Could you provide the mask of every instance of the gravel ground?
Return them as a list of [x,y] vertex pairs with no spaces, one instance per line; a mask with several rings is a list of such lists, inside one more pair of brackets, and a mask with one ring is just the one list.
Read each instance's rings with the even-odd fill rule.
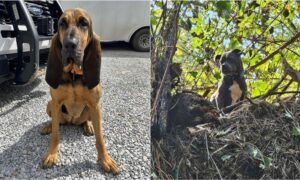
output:
[[[47,178],[70,179],[78,178],[99,179],[113,178],[122,179],[145,179],[150,177],[150,91],[150,61],[148,55],[142,54],[132,57],[112,57],[114,53],[105,53],[102,64],[101,79],[103,90],[102,105],[104,122],[103,122],[106,146],[110,154],[120,166],[121,170],[121,175],[115,176],[110,174],[104,173],[97,161],[97,152],[95,146],[95,136],[88,137],[83,135],[83,129],[79,126],[67,125],[60,128],[60,138],[59,161],[58,165],[49,169],[41,169],[41,160],[48,147],[50,139],[50,135],[42,136],[39,132],[40,128],[48,122],[49,118],[46,113],[46,106],[47,102],[50,98],[48,87],[44,79],[44,75],[35,80],[31,85],[24,87],[7,87],[5,84],[0,86],[0,179],[7,177],[10,178]],[[117,52],[118,56],[122,56],[122,53]]]

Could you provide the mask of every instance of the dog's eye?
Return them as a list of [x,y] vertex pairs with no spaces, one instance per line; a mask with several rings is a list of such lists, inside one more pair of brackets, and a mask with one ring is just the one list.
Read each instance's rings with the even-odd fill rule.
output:
[[78,22],[78,26],[83,27],[87,27],[88,26],[88,22],[84,19],[82,19]]
[[60,27],[66,28],[68,25],[66,21],[64,20],[62,20],[59,24]]

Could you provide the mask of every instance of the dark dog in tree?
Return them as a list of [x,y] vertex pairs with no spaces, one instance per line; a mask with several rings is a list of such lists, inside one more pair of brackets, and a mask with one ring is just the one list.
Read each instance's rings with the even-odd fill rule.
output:
[[211,102],[220,110],[228,106],[235,104],[239,101],[243,100],[247,89],[246,84],[244,77],[244,71],[241,59],[241,55],[244,54],[241,50],[237,49],[235,49],[230,51],[226,52],[222,55],[218,55],[215,57],[215,61],[218,67],[222,73],[223,75],[222,81],[219,85],[217,90],[213,95],[211,98]]

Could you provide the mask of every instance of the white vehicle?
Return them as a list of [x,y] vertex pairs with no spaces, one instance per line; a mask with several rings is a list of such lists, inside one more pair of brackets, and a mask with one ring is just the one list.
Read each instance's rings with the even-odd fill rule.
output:
[[57,30],[57,22],[64,9],[79,7],[85,9],[91,16],[93,20],[93,29],[100,37],[102,42],[113,41],[123,41],[131,43],[134,49],[140,51],[149,51],[150,47],[150,36],[149,32],[150,20],[150,1],[68,1],[46,0],[16,0],[10,1],[4,0],[0,0],[0,83],[10,80],[15,84],[23,85],[33,80],[41,62],[46,60],[47,58],[52,36]]
[[127,42],[131,44],[135,50],[140,51],[149,51],[150,47],[150,35],[149,31],[150,23],[150,1],[143,1],[138,1],[60,1],[61,6],[64,10],[72,8],[80,8],[84,9],[91,15],[93,24],[93,29],[100,37],[102,42],[115,41],[123,41]]

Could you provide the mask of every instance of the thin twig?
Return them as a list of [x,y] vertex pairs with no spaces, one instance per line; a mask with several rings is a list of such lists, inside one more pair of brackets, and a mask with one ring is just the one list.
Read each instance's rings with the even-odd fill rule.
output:
[[214,165],[215,166],[218,173],[220,179],[222,180],[223,179],[220,171],[213,158],[210,154],[208,147],[208,144],[207,135],[205,131],[205,138],[206,144],[206,148],[208,156],[208,160],[211,159]]
[[218,149],[212,153],[211,152],[211,156],[212,156],[216,153],[226,148],[229,144],[225,144],[225,145]]

